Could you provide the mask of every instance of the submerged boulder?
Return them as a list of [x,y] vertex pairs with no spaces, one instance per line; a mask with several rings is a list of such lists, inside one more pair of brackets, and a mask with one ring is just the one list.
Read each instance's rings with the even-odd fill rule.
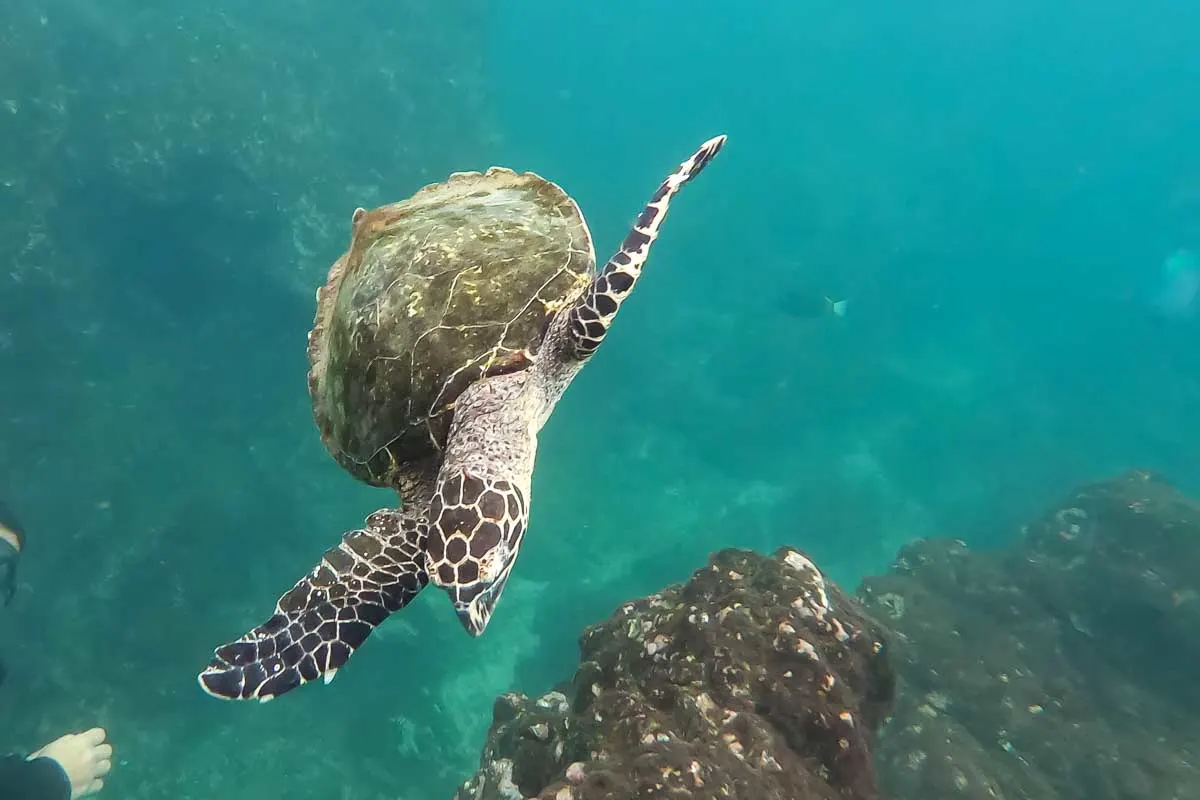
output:
[[886,795],[902,800],[1117,800],[1200,797],[1200,686],[1194,678],[1200,661],[1200,506],[1151,474],[1136,470],[1119,478],[1078,488],[1025,529],[1015,547],[976,553],[957,541],[924,541],[905,548],[888,574],[866,580],[859,592],[868,609],[888,627],[900,688],[894,716],[881,736],[877,756]]
[[622,606],[609,620],[588,628],[581,639],[581,663],[572,681],[535,700],[516,693],[499,697],[478,773],[459,790],[457,800],[551,800],[616,798],[745,798],[755,800],[861,800],[878,797],[871,750],[875,731],[891,708],[894,680],[880,627],[865,616],[856,601],[826,579],[807,557],[786,547],[770,557],[736,549],[719,552],[687,582]]

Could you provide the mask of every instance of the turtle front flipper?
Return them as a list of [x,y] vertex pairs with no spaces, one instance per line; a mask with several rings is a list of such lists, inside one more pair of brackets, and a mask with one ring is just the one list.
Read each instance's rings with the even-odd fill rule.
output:
[[365,529],[345,533],[340,544],[326,552],[317,566],[278,600],[274,616],[235,641],[215,649],[213,661],[198,675],[202,689],[213,696],[229,699],[258,699],[265,702],[303,684],[323,676],[326,684],[385,617],[405,606],[429,583],[423,560],[428,530],[427,522],[384,508],[368,516]]
[[727,137],[721,135],[706,142],[674,172],[665,179],[638,217],[632,229],[616,253],[611,257],[585,292],[569,310],[568,331],[574,357],[582,362],[590,357],[600,345],[608,331],[622,303],[629,296],[642,272],[651,247],[666,217],[671,200],[682,187],[702,171],[723,147]]
[[429,544],[428,560],[431,581],[448,592],[463,627],[474,636],[480,636],[487,626],[515,562],[528,521],[527,492],[511,481],[456,468],[444,472],[434,499]]
[[530,385],[530,370],[484,378],[468,387],[458,399],[429,512],[429,535],[426,548],[426,564],[431,582],[447,592],[463,627],[473,636],[480,636],[487,626],[519,553],[529,517],[529,495],[536,451],[537,403],[530,402],[537,394],[536,384]]

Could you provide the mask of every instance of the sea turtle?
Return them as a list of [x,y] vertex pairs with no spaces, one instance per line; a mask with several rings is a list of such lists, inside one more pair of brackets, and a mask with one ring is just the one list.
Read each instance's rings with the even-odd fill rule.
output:
[[706,142],[660,185],[616,253],[598,273],[590,234],[578,206],[561,188],[537,175],[493,167],[485,173],[457,173],[402,202],[353,214],[350,248],[331,268],[309,338],[309,385],[316,420],[326,446],[342,466],[367,483],[397,488],[403,507],[379,509],[325,554],[315,568],[279,599],[272,617],[239,639],[218,648],[198,679],[204,690],[220,698],[267,700],[322,676],[327,684],[374,628],[413,599],[430,581],[448,592],[462,625],[475,637],[483,633],[509,577],[526,529],[537,436],[565,389],[602,342],[620,306],[634,288],[675,194],[716,156],[726,140],[721,135]]

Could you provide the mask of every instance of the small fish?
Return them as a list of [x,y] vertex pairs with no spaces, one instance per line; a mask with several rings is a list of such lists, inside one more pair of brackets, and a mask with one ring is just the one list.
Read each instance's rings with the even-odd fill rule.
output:
[[1200,293],[1200,258],[1193,251],[1180,248],[1167,257],[1163,262],[1157,287],[1152,299],[1152,305],[1160,312],[1168,316],[1188,316],[1194,311],[1197,297]]
[[836,300],[827,295],[796,291],[790,291],[781,296],[779,304],[782,311],[797,318],[813,319],[831,314],[840,318],[844,318],[847,310],[848,300],[844,299]]

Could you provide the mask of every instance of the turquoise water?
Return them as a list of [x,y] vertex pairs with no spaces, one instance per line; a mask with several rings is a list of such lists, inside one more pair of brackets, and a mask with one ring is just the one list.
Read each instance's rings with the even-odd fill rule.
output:
[[[105,796],[132,798],[288,797],[443,798],[474,768],[495,695],[510,688],[539,692],[572,672],[578,631],[628,599],[685,577],[718,547],[801,546],[845,587],[885,567],[902,542],[933,534],[997,544],[1071,486],[1133,466],[1160,469],[1185,490],[1200,490],[1198,317],[1161,315],[1154,306],[1164,260],[1178,248],[1200,248],[1200,7],[1117,3],[926,3],[898,8],[804,5],[528,4],[520,11],[464,0],[438,10],[298,2],[147,11],[143,3],[40,0],[0,8],[0,491],[30,531],[17,602],[0,619],[0,654],[12,673],[0,693],[0,748],[36,745],[71,727],[106,725],[120,757]],[[722,156],[678,199],[643,280],[604,349],[573,385],[542,434],[529,538],[485,637],[466,637],[441,593],[428,592],[381,628],[331,687],[307,687],[266,706],[225,704],[202,695],[194,680],[213,648],[256,623],[327,545],[390,497],[356,483],[324,453],[309,415],[304,348],[316,288],[348,241],[350,212],[399,199],[453,171],[501,164],[546,175],[580,201],[604,258],[666,172],[715,133],[730,135]],[[795,313],[812,293],[848,299],[846,318]]]

